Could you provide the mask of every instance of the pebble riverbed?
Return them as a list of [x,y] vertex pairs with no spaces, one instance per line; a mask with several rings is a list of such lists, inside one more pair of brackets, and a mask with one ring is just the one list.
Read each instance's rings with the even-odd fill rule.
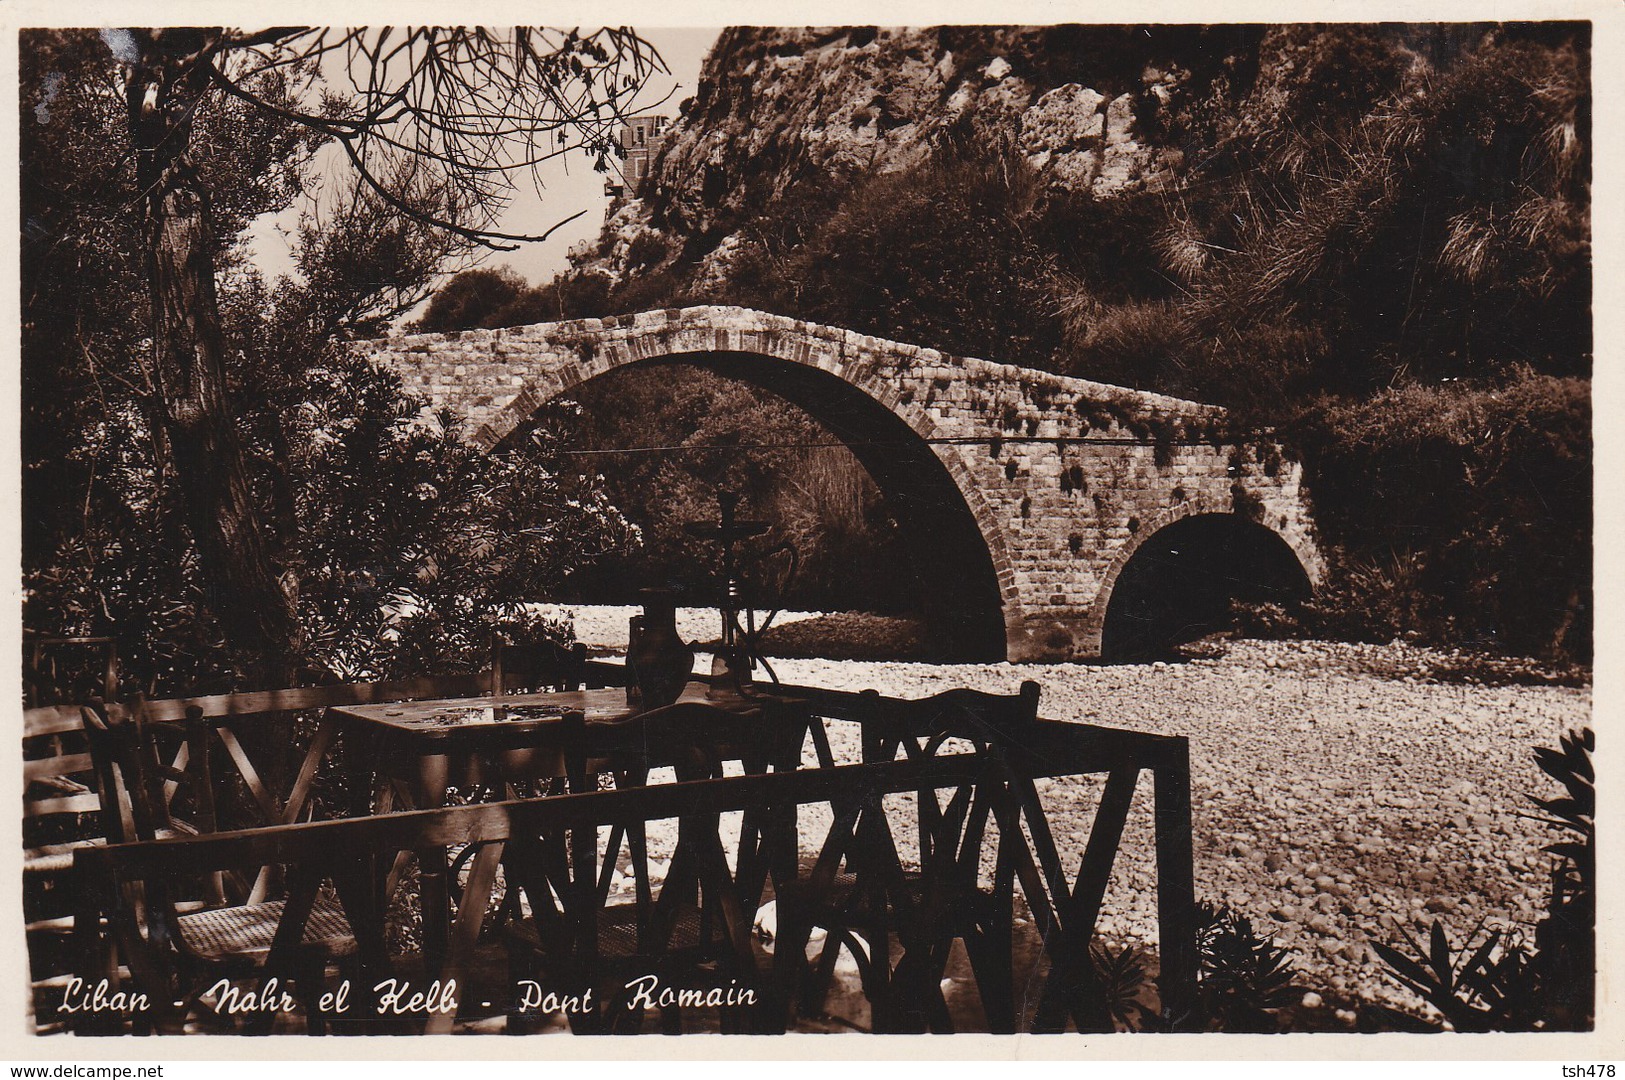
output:
[[[1437,918],[1457,945],[1481,926],[1517,930],[1530,940],[1545,903],[1553,858],[1541,851],[1558,833],[1538,820],[1527,795],[1551,796],[1558,786],[1534,765],[1533,749],[1591,721],[1591,688],[1432,682],[1425,652],[1407,647],[1241,640],[1221,643],[1210,658],[1147,665],[1007,664],[952,665],[784,659],[773,663],[783,681],[917,698],[957,685],[1010,694],[1027,678],[1041,684],[1043,717],[1187,737],[1190,741],[1197,897],[1242,912],[1293,952],[1302,985],[1338,1003],[1378,1002],[1426,1013],[1422,1003],[1387,976],[1369,943],[1401,943],[1400,928],[1416,933]],[[1142,778],[1105,901],[1098,930],[1107,941],[1155,944],[1150,779]],[[1040,788],[1061,853],[1074,867],[1088,834],[1101,784],[1090,777],[1045,781]],[[628,608],[572,608],[578,639],[605,650],[625,647]],[[684,610],[678,628],[686,640],[715,638],[715,612]]]

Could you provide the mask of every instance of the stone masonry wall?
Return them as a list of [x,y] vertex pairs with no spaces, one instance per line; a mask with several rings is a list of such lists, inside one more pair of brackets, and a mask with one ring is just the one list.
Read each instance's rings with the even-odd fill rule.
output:
[[1269,440],[1229,435],[1224,412],[1213,406],[990,362],[744,309],[704,307],[495,330],[393,336],[355,346],[402,377],[408,389],[469,418],[475,442],[489,450],[525,424],[542,404],[575,384],[624,365],[662,357],[731,353],[753,354],[765,362],[818,366],[867,392],[927,440],[962,492],[987,545],[999,578],[1009,659],[1062,659],[1098,655],[1107,599],[1118,572],[1140,543],[1164,526],[1191,514],[1239,513],[1276,531],[1296,554],[1313,582],[1321,571],[1301,468]]

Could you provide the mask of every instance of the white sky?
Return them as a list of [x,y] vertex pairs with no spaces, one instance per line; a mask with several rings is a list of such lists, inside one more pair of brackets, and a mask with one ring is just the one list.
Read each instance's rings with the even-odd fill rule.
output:
[[[523,178],[517,187],[511,206],[498,225],[502,232],[540,234],[578,210],[586,213],[553,233],[545,242],[522,244],[516,252],[490,252],[481,262],[487,266],[508,266],[535,285],[546,281],[566,266],[566,252],[579,241],[598,237],[608,202],[604,189],[605,176],[593,170],[590,158],[573,153],[543,169],[544,189],[539,196]],[[703,59],[720,32],[720,28],[639,28],[639,33],[655,46],[671,73],[652,78],[637,99],[651,106],[648,111],[676,117],[678,103],[695,93]],[[269,280],[292,271],[286,235],[296,225],[302,205],[281,214],[259,220],[251,230],[255,263]]]

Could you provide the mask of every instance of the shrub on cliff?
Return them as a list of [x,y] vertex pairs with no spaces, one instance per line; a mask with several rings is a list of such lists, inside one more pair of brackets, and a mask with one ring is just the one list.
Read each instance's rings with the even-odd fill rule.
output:
[[1591,412],[1589,380],[1520,372],[1502,383],[1409,385],[1360,401],[1345,401],[1306,411],[1292,431],[1314,476],[1318,523],[1342,564],[1318,602],[1327,615],[1324,630],[1385,641],[1409,629],[1434,642],[1560,658],[1588,659],[1591,651]]
[[1060,341],[1060,319],[1050,286],[1056,265],[1031,227],[1029,211],[1037,194],[1031,170],[1014,155],[946,152],[908,171],[870,177],[861,183],[784,267],[782,291],[793,306],[790,314],[895,339],[926,344],[952,353],[1046,366]]
[[412,328],[422,332],[442,332],[487,326],[490,317],[521,298],[529,289],[525,280],[511,269],[475,268],[456,274],[434,293],[423,314]]

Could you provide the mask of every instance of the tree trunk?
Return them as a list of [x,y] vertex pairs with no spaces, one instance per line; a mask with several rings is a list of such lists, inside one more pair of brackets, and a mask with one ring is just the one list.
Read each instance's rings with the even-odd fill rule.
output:
[[128,67],[127,96],[139,187],[145,196],[145,225],[153,324],[153,362],[159,406],[207,597],[242,678],[261,686],[286,685],[292,678],[299,642],[296,578],[278,571],[273,536],[268,536],[251,486],[228,395],[224,367],[224,347],[214,279],[215,247],[207,192],[187,155],[194,115],[209,90],[208,73],[220,41],[219,31],[192,29],[133,31],[139,59]]

